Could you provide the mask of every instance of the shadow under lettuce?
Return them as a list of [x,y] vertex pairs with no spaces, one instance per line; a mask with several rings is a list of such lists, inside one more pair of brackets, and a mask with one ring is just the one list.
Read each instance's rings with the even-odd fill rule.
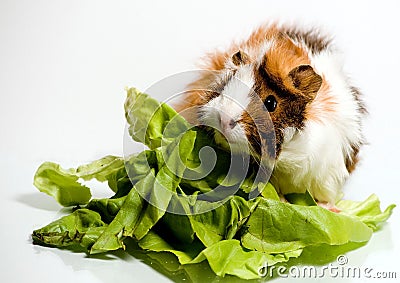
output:
[[145,264],[151,267],[156,271],[165,276],[174,282],[182,282],[199,283],[208,282],[212,283],[217,282],[227,282],[239,283],[248,282],[253,283],[265,281],[261,279],[255,280],[249,280],[241,279],[237,277],[228,275],[224,277],[217,276],[210,267],[207,261],[203,261],[195,264],[188,264],[184,265],[180,264],[176,256],[168,252],[151,252],[142,250],[133,239],[126,239],[126,252],[133,257],[140,260]]
[[252,283],[268,281],[272,279],[276,279],[280,277],[276,271],[282,265],[287,274],[292,266],[323,266],[331,263],[335,264],[338,257],[352,250],[357,249],[365,245],[365,243],[351,243],[339,246],[322,245],[306,247],[300,257],[291,259],[287,263],[276,264],[272,271],[268,270],[264,273],[266,275],[259,279],[247,280],[228,275],[224,277],[217,276],[210,267],[207,261],[194,264],[181,265],[176,256],[168,252],[149,252],[141,249],[134,240],[130,239],[127,242],[127,253],[151,267],[156,271],[165,276],[174,282],[189,282],[193,283],[212,282],[235,282],[239,283],[250,282]]

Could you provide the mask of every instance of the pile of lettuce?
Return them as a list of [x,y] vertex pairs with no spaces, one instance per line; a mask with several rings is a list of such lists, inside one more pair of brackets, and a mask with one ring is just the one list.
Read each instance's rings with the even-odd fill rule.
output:
[[[362,202],[342,200],[336,204],[341,212],[335,213],[316,205],[308,193],[287,196],[288,202],[282,202],[270,183],[255,182],[250,168],[243,183],[226,179],[231,154],[219,149],[205,131],[197,127],[192,127],[169,106],[131,88],[127,92],[125,111],[131,137],[149,148],[128,158],[108,156],[77,168],[65,170],[55,163],[45,162],[38,169],[34,178],[34,185],[41,191],[53,197],[61,206],[74,207],[71,213],[32,233],[32,237],[35,244],[61,248],[71,248],[79,246],[90,254],[102,253],[126,248],[127,243],[135,241],[142,250],[156,252],[168,252],[174,254],[181,265],[190,265],[206,261],[217,276],[231,275],[246,279],[261,278],[260,268],[296,259],[300,264],[305,249],[348,246],[355,243],[354,248],[366,243],[382,222],[387,221],[395,205],[390,206],[382,212],[378,198],[374,194]],[[202,173],[201,149],[206,146],[213,148],[216,158],[214,169],[200,179],[186,178],[191,173]],[[93,179],[107,183],[114,194],[111,198],[93,199],[90,190],[84,182]],[[211,200],[199,197],[203,194],[212,192],[215,187],[231,189],[233,184],[238,184],[235,193]],[[255,198],[249,200],[248,193],[255,188],[262,193]],[[173,213],[175,210],[188,213]]]

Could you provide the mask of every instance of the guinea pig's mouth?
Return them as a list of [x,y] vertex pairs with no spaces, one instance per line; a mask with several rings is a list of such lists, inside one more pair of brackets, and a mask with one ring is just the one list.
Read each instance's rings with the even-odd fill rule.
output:
[[214,132],[214,139],[217,144],[218,145],[223,149],[231,152],[237,154],[249,154],[250,150],[249,149],[249,144],[247,140],[248,139],[236,138],[227,138],[224,134],[219,131],[215,129]]

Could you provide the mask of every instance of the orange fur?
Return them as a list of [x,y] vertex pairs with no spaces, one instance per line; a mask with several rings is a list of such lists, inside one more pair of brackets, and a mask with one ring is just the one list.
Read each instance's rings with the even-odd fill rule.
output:
[[327,114],[335,112],[336,105],[337,103],[334,98],[330,93],[330,87],[327,81],[323,78],[323,82],[318,94],[315,98],[312,103],[307,105],[305,111],[305,116],[306,120],[317,121],[321,122],[321,119],[325,113]]
[[301,48],[295,45],[289,38],[278,35],[274,42],[275,42],[271,49],[269,49],[266,55],[267,61],[267,66],[269,73],[277,78],[284,78],[288,75],[291,70],[300,65],[310,64],[310,61],[306,52]]

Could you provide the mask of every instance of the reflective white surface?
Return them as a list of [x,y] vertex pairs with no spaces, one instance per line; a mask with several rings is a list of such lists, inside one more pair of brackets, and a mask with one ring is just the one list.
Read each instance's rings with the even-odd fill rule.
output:
[[[123,104],[125,97],[124,86],[133,86],[143,90],[154,82],[174,73],[194,69],[196,60],[205,52],[228,45],[231,39],[240,39],[260,23],[272,17],[291,21],[295,19],[309,23],[320,23],[335,35],[337,43],[345,53],[346,69],[364,92],[370,115],[366,123],[366,134],[369,144],[362,152],[363,161],[346,186],[345,198],[362,200],[372,193],[378,194],[384,207],[391,203],[399,203],[399,167],[400,153],[399,114],[400,94],[398,89],[400,60],[398,28],[400,22],[398,1],[336,1],[327,3],[319,1],[158,1],[39,1],[1,0],[0,5],[0,179],[1,185],[0,238],[1,252],[0,276],[2,282],[142,282],[170,282],[171,280],[130,253],[118,253],[110,255],[111,259],[88,258],[84,254],[33,246],[30,240],[31,231],[61,216],[60,207],[48,197],[39,193],[32,184],[34,172],[41,162],[48,160],[60,163],[65,167],[74,166],[110,154],[122,155],[122,143],[124,127]],[[400,231],[399,208],[397,208],[387,224],[371,240],[366,246],[348,254],[349,265],[370,268],[379,271],[395,271],[400,278],[398,263]],[[327,277],[326,282],[358,282],[359,279],[331,279]],[[108,194],[101,185],[94,185],[100,189],[95,195]]]

